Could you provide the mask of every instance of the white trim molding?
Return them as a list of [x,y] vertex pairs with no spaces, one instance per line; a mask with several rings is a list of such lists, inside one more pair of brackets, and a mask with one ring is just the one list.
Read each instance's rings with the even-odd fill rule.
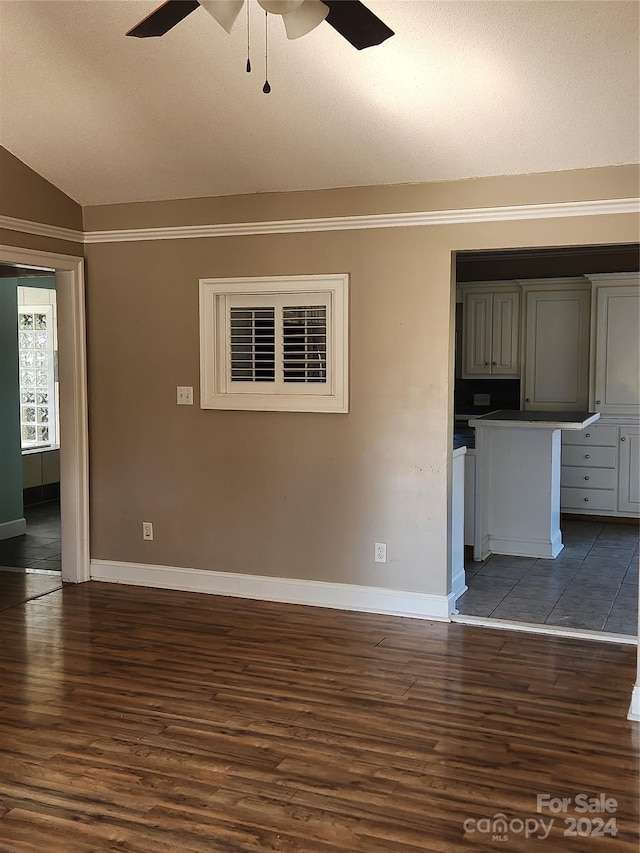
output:
[[631,721],[640,722],[640,683],[634,686],[630,707],[627,719]]
[[466,584],[466,579],[464,565],[452,576],[451,592],[449,595],[451,602],[450,613],[451,613],[458,598],[459,598],[468,590],[468,586]]
[[23,517],[0,523],[0,540],[11,538],[22,535],[26,533],[26,519]]
[[450,604],[447,596],[346,584],[224,572],[209,570],[91,559],[91,579],[97,581],[236,597],[260,600],[408,617],[436,621],[449,621]]
[[33,235],[52,238],[70,242],[83,244],[85,236],[82,231],[26,220],[16,218],[4,215],[0,215],[0,229],[4,229]]
[[239,236],[371,229],[378,228],[465,224],[469,223],[626,214],[640,212],[640,198],[627,198],[487,207],[332,217],[233,223],[210,224],[88,231],[82,231],[0,215],[0,228],[29,234],[85,244],[130,242]]
[[640,212],[640,199],[633,198],[495,207],[347,216],[255,222],[125,229],[86,232],[83,239],[86,244],[239,236],[371,229],[378,228],[463,224],[468,223],[621,214]]
[[462,614],[455,612],[451,616],[451,621],[459,624],[528,633],[539,634],[574,639],[588,640],[634,646],[638,646],[638,638],[633,635],[622,634],[592,630],[515,621],[488,617],[480,617]]

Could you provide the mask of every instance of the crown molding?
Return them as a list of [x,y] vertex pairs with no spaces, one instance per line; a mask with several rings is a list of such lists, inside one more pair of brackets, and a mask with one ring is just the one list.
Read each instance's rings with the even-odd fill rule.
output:
[[305,219],[224,224],[181,226],[86,232],[85,243],[122,242],[240,236],[354,230],[397,227],[408,227],[517,220],[635,213],[640,211],[640,198],[561,203],[430,211]]
[[69,242],[83,243],[85,236],[82,231],[26,220],[24,220],[4,215],[0,215],[0,229],[4,229],[39,236],[62,240]]
[[84,232],[0,215],[0,228],[47,237],[86,244],[151,241],[279,234],[443,225],[624,214],[640,213],[640,198],[629,198],[477,208],[411,212],[268,221],[123,229]]

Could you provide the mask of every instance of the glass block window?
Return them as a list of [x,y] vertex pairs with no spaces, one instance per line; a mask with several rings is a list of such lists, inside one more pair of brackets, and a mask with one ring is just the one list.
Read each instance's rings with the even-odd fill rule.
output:
[[228,280],[208,279],[200,282],[201,342],[201,408],[334,412],[347,412],[348,370],[348,277],[343,275]]
[[21,306],[18,310],[18,330],[21,439],[23,449],[52,445],[57,443],[56,423],[54,340],[54,324],[53,309],[51,305],[45,306]]

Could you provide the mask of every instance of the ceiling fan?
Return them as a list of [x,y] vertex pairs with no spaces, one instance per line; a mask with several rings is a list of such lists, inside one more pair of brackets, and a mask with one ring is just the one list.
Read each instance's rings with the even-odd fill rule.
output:
[[[331,26],[358,50],[377,45],[394,35],[393,31],[374,14],[359,0],[256,0],[265,12],[282,16],[288,39],[295,39],[305,35],[325,20]],[[201,5],[229,34],[244,4],[244,0],[168,0],[125,34],[140,38],[161,37]]]

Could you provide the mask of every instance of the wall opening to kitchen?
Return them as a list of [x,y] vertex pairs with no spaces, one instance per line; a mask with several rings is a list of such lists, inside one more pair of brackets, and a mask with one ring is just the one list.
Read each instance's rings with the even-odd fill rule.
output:
[[[464,447],[464,584],[468,589],[456,600],[456,621],[539,626],[544,630],[599,633],[633,640],[637,637],[638,611],[640,415],[637,317],[640,312],[639,244],[457,253],[456,276],[454,403],[454,448]],[[560,526],[564,548],[555,559],[484,552],[477,527],[483,509],[478,491],[478,458],[471,418],[497,411],[585,411],[601,412],[596,427],[577,432],[561,431]],[[610,363],[617,359],[618,367],[606,374],[599,365],[608,354]]]

